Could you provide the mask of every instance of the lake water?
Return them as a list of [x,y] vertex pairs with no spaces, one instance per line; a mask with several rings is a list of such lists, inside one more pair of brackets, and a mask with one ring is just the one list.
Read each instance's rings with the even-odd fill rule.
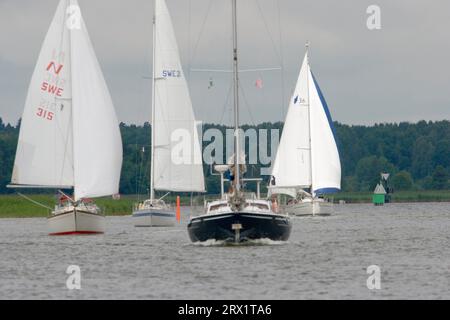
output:
[[[425,203],[421,204],[388,204],[382,207],[370,205],[335,205],[335,216],[295,218],[290,240],[285,243],[264,242],[243,246],[209,244],[195,245],[190,243],[186,228],[186,208],[184,223],[169,229],[135,228],[131,217],[107,217],[107,234],[96,236],[48,237],[46,231],[46,219],[0,219],[0,299],[7,299],[390,299],[450,299],[450,203]],[[66,286],[68,265],[78,265],[81,270],[81,290],[68,290]],[[366,283],[368,276],[366,268],[375,264],[381,268],[381,290],[368,290]]]

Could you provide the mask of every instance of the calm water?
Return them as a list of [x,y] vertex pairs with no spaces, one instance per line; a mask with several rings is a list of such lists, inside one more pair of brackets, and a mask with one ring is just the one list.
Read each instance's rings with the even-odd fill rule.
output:
[[[288,243],[273,243],[265,242],[249,246],[223,246],[215,244],[194,245],[190,243],[184,223],[171,229],[134,228],[131,217],[107,217],[107,234],[100,236],[63,237],[47,237],[45,219],[0,219],[0,298],[13,299],[269,299],[413,299],[450,299],[450,203],[429,204],[390,204],[383,207],[368,205],[336,205],[336,214],[332,217],[295,219],[293,232]],[[77,264],[81,269],[81,290],[70,291],[66,287],[66,267]],[[381,290],[368,290],[366,284],[367,277],[366,268],[370,265],[378,265],[381,269]]]

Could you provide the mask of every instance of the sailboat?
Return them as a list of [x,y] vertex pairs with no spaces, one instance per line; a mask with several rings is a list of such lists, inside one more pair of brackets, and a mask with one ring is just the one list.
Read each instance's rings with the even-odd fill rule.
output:
[[340,190],[341,168],[332,119],[326,102],[316,79],[311,71],[309,61],[309,44],[307,44],[307,51],[305,55],[294,93],[291,99],[273,169],[269,187],[269,195],[284,194],[291,198],[284,209],[288,213],[294,215],[330,215],[333,211],[333,203],[325,200],[323,196]]
[[[189,236],[192,242],[203,242],[209,240],[214,240],[239,243],[251,240],[268,239],[276,241],[285,241],[289,238],[292,227],[292,223],[288,215],[275,212],[274,207],[270,201],[256,198],[245,193],[243,189],[245,166],[245,154],[240,147],[239,120],[239,82],[237,36],[237,5],[236,0],[231,0],[232,6],[233,36],[233,72],[234,94],[234,154],[228,162],[228,169],[232,178],[232,193],[217,200],[206,203],[206,211],[198,216],[191,217],[187,226]],[[221,171],[223,167],[216,170]]]
[[[155,198],[155,191],[180,192],[205,192],[203,168],[201,157],[201,149],[191,100],[186,80],[182,69],[177,42],[168,9],[164,0],[156,0],[154,8],[153,29],[152,123],[152,128],[150,184],[150,198],[136,205],[133,211],[133,217],[135,221],[135,226],[173,226],[177,220],[174,208],[164,202],[164,198]],[[188,157],[188,161],[180,162],[172,160],[172,152],[178,143],[173,137],[179,134],[190,139]]]
[[48,218],[49,234],[56,235],[103,233],[105,228],[105,216],[90,198],[105,196],[118,193],[120,174],[122,162],[122,145],[118,122],[109,93],[76,0],[61,0],[45,39],[32,77],[21,122],[20,132],[10,188],[30,188],[73,189],[73,198],[60,191],[61,197]]

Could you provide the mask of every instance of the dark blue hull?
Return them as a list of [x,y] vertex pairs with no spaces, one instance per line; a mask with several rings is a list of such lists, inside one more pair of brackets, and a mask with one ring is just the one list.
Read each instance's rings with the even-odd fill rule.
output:
[[187,227],[190,238],[192,242],[201,242],[212,239],[218,240],[240,242],[248,240],[264,239],[268,239],[276,241],[287,241],[290,235],[292,227],[292,222],[288,216],[276,214],[268,214],[241,212],[232,212],[215,215],[205,215],[192,218],[189,222]]

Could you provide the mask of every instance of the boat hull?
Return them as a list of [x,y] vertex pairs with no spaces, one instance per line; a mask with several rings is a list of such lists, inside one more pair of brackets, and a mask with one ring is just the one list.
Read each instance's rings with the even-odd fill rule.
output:
[[61,213],[55,214],[47,219],[49,235],[72,235],[95,234],[102,234],[105,230],[105,216],[102,214],[75,209]]
[[242,242],[247,240],[266,239],[277,241],[287,241],[290,235],[292,227],[292,222],[288,216],[276,214],[266,214],[242,212],[231,212],[222,214],[208,215],[191,218],[187,226],[189,236],[192,242],[203,242],[211,239],[236,242]]
[[175,225],[176,221],[176,216],[174,211],[165,209],[160,209],[157,208],[153,209],[146,209],[134,211],[132,216],[134,220],[134,225],[137,227],[170,227]]
[[298,203],[284,206],[283,210],[290,215],[297,216],[328,216],[334,213],[334,206],[332,202],[320,201],[312,200],[314,201],[302,202]]

